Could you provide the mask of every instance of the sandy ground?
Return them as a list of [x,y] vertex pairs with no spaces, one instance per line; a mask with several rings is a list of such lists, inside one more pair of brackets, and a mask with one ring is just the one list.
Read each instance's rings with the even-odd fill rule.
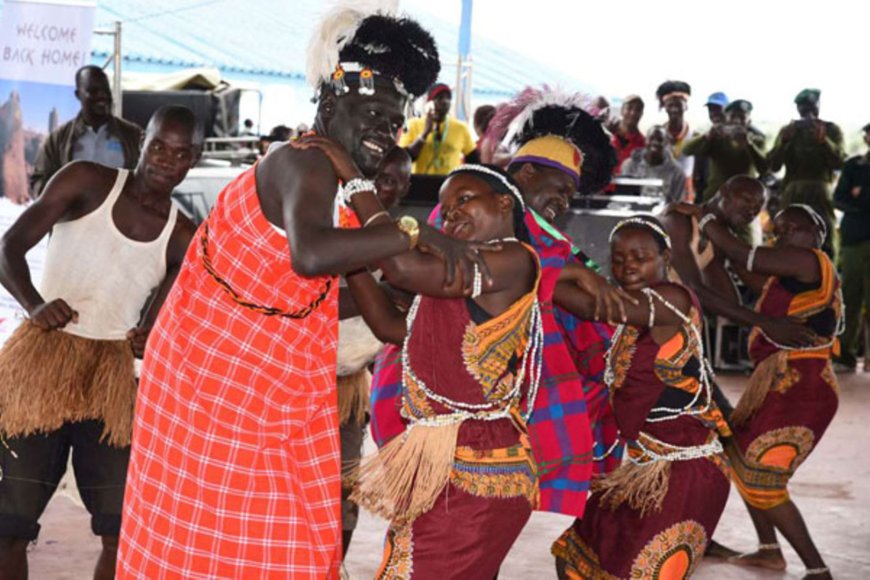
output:
[[[818,546],[836,579],[870,579],[870,461],[863,453],[865,443],[870,437],[870,373],[840,375],[841,395],[839,411],[821,443],[799,471],[791,486],[792,497],[800,508]],[[99,540],[90,534],[88,516],[79,501],[71,481],[53,498],[41,522],[43,526],[40,538],[30,549],[31,578],[36,580],[89,579],[100,548]],[[571,523],[569,518],[552,514],[535,513],[504,563],[499,579],[507,580],[555,578],[553,560],[549,553],[550,544]],[[363,513],[348,556],[347,565],[351,578],[372,578],[380,560],[385,523]],[[788,564],[787,572],[769,572],[737,567],[723,562],[703,561],[694,578],[708,580],[752,579],[801,579],[804,568],[791,548],[783,542]],[[750,521],[734,489],[715,535],[720,542],[739,550],[751,550],[756,542]],[[735,402],[746,381],[744,376],[721,376],[720,381],[727,395]]]

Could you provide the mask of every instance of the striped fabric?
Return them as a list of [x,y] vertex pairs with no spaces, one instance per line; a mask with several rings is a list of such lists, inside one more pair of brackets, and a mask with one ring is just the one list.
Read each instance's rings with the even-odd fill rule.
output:
[[[561,328],[555,318],[552,296],[559,274],[567,259],[572,259],[570,244],[555,239],[540,228],[531,214],[527,214],[526,223],[530,231],[533,245],[541,258],[542,274],[538,295],[541,303],[545,336],[543,376],[534,411],[528,426],[533,452],[540,471],[541,502],[537,509],[582,517],[592,472],[592,431],[588,415],[583,383],[567,350]],[[404,430],[404,423],[399,413],[401,402],[401,383],[398,347],[388,347],[378,356],[372,383],[372,432],[376,443],[381,446]],[[437,207],[432,216],[438,216]]]
[[[117,571],[119,578],[337,578],[340,559],[340,470],[335,377],[338,284],[333,284],[325,300],[304,319],[268,316],[242,305],[203,268],[199,234],[188,252],[181,271],[150,336],[139,389]],[[306,307],[323,291],[325,278],[305,279],[292,272],[286,238],[271,227],[260,211],[253,167],[226,187],[210,215],[208,247],[213,267],[245,302],[291,311]]]

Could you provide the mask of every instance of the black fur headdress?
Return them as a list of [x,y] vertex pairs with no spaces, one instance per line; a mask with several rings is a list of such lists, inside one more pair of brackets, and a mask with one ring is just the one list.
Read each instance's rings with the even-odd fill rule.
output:
[[344,74],[359,74],[361,94],[372,90],[372,75],[379,75],[393,80],[399,89],[414,97],[422,95],[436,80],[440,71],[440,61],[436,44],[430,33],[410,18],[393,16],[376,7],[367,11],[360,7],[361,2],[355,2],[353,6],[336,8],[324,17],[311,40],[308,51],[307,75],[310,84],[318,91],[326,84],[332,85],[334,89],[347,91]]

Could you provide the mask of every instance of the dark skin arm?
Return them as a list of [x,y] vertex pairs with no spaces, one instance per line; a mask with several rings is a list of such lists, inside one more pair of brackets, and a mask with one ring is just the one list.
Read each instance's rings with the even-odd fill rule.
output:
[[[555,289],[553,302],[581,319],[593,319],[595,307],[595,299],[570,281],[559,281]],[[684,322],[675,312],[663,304],[659,299],[654,297],[653,302],[654,312],[653,338],[660,343],[671,337]],[[626,302],[626,324],[638,327],[646,328],[650,326],[650,301],[644,293],[638,290],[627,290],[627,294],[635,299],[637,303]],[[691,298],[684,289],[674,284],[661,284],[654,290],[687,317],[691,306]]]
[[[348,287],[341,287],[339,294],[339,319],[343,320],[359,316],[362,314],[354,299],[353,295],[350,291]],[[393,286],[386,282],[378,282],[379,287],[389,296],[391,301],[402,311],[406,311],[408,308],[414,296]],[[365,272],[365,269],[345,275],[345,279],[358,274]]]
[[[344,230],[333,227],[333,204],[338,178],[328,158],[318,150],[300,150],[289,147],[282,147],[267,155],[258,166],[257,181],[262,206],[269,222],[282,224],[286,230],[294,271],[304,276],[335,275],[360,269],[373,262],[407,250],[409,241],[394,225],[375,226],[359,230]],[[381,209],[375,195],[371,192],[368,206],[359,217],[364,221]]]
[[139,358],[143,356],[148,336],[155,322],[160,310],[180,271],[186,253],[196,231],[196,227],[191,220],[179,213],[167,247],[166,275],[154,294],[145,310],[138,326],[127,333],[127,338],[130,342],[135,356]]
[[[486,262],[492,277],[492,283],[476,301],[488,312],[497,314],[503,311],[530,289],[536,266],[530,252],[518,243],[505,243],[502,251],[488,253],[483,256]],[[419,251],[405,253],[383,261],[379,264],[385,276],[392,284],[411,293],[443,298],[455,298],[469,295],[470,281],[457,278],[448,284],[445,280],[443,267],[438,258]],[[528,281],[528,284],[518,284],[518,281]]]
[[[666,209],[660,219],[671,237],[672,244],[671,259],[684,284],[695,292],[705,312],[723,316],[742,325],[759,326],[770,336],[782,344],[801,346],[812,344],[816,335],[804,326],[792,319],[772,319],[732,301],[707,284],[689,247],[691,235],[691,225],[689,217],[679,211],[678,206],[673,206]],[[687,210],[697,211],[698,206],[693,206]],[[745,264],[745,255],[741,263]]]
[[688,216],[667,211],[660,218],[671,238],[672,245],[671,256],[671,263],[679,274],[683,283],[696,293],[705,311],[714,314],[724,316],[741,324],[750,325],[756,325],[761,323],[763,319],[761,315],[741,306],[707,285],[693,253],[690,248],[691,226]]
[[0,282],[26,311],[34,324],[45,330],[59,329],[77,319],[77,313],[61,298],[46,303],[32,282],[29,268],[25,258],[27,252],[49,233],[56,223],[79,217],[96,208],[111,185],[107,180],[107,172],[114,174],[112,170],[99,169],[95,165],[84,162],[74,162],[66,166],[51,179],[40,197],[26,209],[0,240]]
[[346,279],[355,303],[359,305],[359,312],[376,337],[382,342],[398,345],[403,343],[406,332],[405,314],[397,308],[384,288],[380,286],[371,274],[367,271],[360,271],[347,276]]
[[743,265],[736,263],[732,263],[731,267],[741,280],[756,296],[760,295],[766,282],[771,277],[755,272],[748,272]]
[[38,151],[34,166],[33,173],[30,179],[30,195],[33,200],[39,197],[47,185],[48,182],[58,168],[63,166],[60,157],[59,147],[56,140],[49,137],[41,146]]
[[560,272],[559,280],[572,282],[582,289],[585,293],[593,297],[593,311],[592,316],[594,320],[605,320],[612,324],[626,321],[626,314],[623,302],[628,301],[636,304],[637,300],[620,287],[610,285],[605,278],[585,266],[575,262],[568,262]]
[[[536,264],[528,250],[516,243],[508,243],[502,252],[488,254],[486,258],[493,276],[493,283],[489,290],[474,300],[488,312],[497,315],[504,311],[525,293],[532,289]],[[405,316],[384,289],[377,284],[368,272],[359,272],[347,277],[348,285],[364,319],[380,341],[401,345],[406,333]],[[394,276],[399,279],[399,285],[414,293],[443,298],[461,298],[467,294],[458,279],[454,284],[445,286],[439,275],[443,276],[443,271],[432,256],[415,251],[406,253],[385,264],[385,276],[391,277],[387,268],[395,268]]]
[[[361,177],[361,173],[342,146],[328,138],[314,135],[300,139],[266,157],[260,164],[257,178],[261,202],[268,219],[282,211],[277,205],[283,204],[283,219],[288,235],[294,270],[302,275],[311,276],[351,272],[409,250],[410,240],[387,215],[381,215],[367,227],[351,230],[333,228],[332,205],[339,178],[345,182]],[[440,259],[444,275],[440,277],[448,285],[455,281],[458,272],[462,280],[470,281],[474,263],[482,271],[484,287],[491,283],[491,276],[480,254],[481,250],[491,251],[501,249],[498,245],[467,243],[451,239],[425,224],[421,224],[418,246]],[[384,210],[374,191],[364,191],[352,196],[352,208],[363,225]],[[279,193],[283,198],[276,203],[272,197]]]
[[[819,281],[821,276],[820,266],[815,254],[809,249],[788,246],[786,247],[757,247],[753,265],[753,271],[771,276],[784,277],[792,277],[804,283],[815,283]],[[752,248],[734,235],[723,225],[714,220],[705,225],[705,232],[717,247],[723,251],[732,261],[745,264]]]

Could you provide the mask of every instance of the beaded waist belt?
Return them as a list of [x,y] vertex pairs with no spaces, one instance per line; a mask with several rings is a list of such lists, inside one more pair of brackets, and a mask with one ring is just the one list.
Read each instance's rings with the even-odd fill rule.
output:
[[493,410],[473,412],[467,411],[458,411],[426,417],[407,417],[410,421],[411,426],[420,426],[431,427],[461,423],[467,420],[488,421],[492,421],[510,418],[512,415],[511,406],[506,406],[502,408]]
[[704,444],[689,446],[679,446],[661,441],[644,432],[640,432],[639,438],[629,441],[629,461],[636,464],[644,464],[659,461],[687,461],[716,455],[723,452],[723,448],[716,434],[712,434]]
[[330,292],[334,277],[328,277],[324,283],[320,292],[307,306],[293,310],[285,310],[277,307],[261,305],[244,299],[229,283],[218,274],[211,261],[208,245],[209,228],[208,223],[204,221],[200,239],[202,254],[202,265],[214,281],[228,294],[232,301],[245,308],[267,316],[276,316],[297,319],[303,319],[310,315],[323,302]]

